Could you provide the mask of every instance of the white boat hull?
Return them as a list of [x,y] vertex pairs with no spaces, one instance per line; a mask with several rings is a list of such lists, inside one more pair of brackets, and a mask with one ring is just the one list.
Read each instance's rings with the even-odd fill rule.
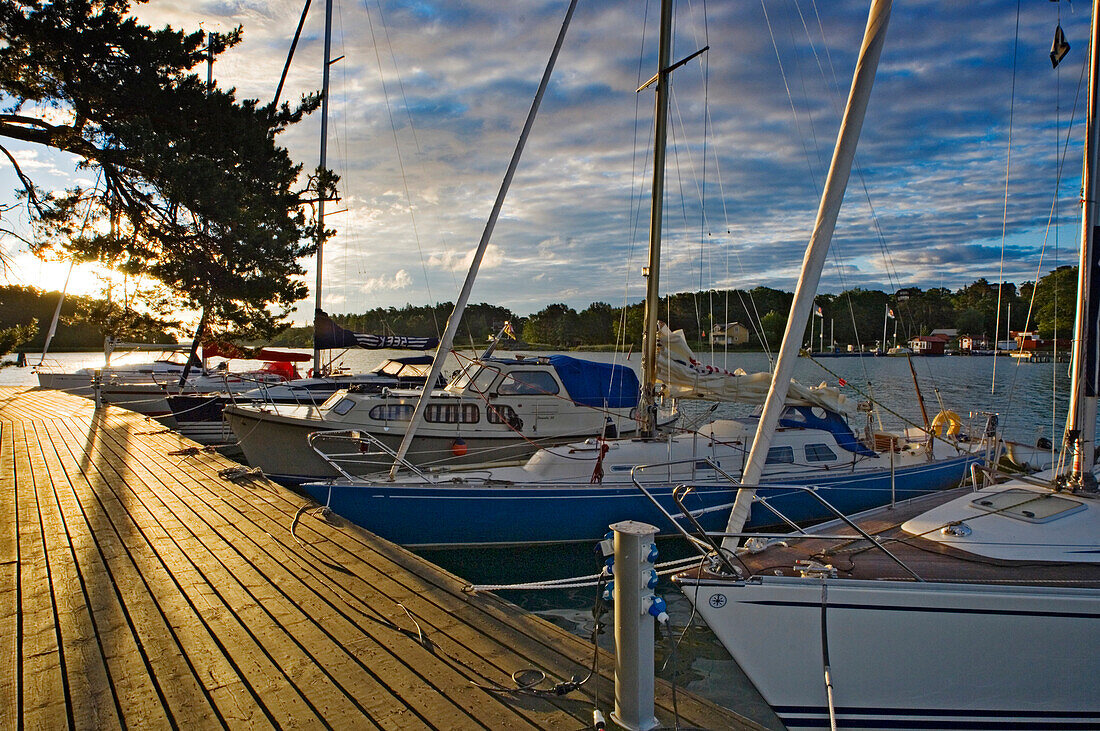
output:
[[680,577],[681,588],[785,724],[791,729],[828,727],[829,718],[823,670],[823,603],[837,723],[840,728],[881,729],[910,728],[1095,728],[1100,726],[1100,590],[903,582],[876,582],[829,579],[824,588],[820,579],[765,577],[739,583]]
[[[270,411],[227,406],[223,413],[249,463],[264,470],[265,474],[290,482],[336,477],[340,474],[309,445],[310,433],[334,429],[332,422],[314,418],[278,414],[275,408]],[[540,446],[564,443],[598,433],[604,417],[599,414],[597,419],[565,429],[544,429],[529,439],[518,438],[509,428],[497,429],[495,434],[473,428],[461,432],[452,427],[445,431],[422,427],[405,459],[414,464],[428,466],[477,464],[492,460],[514,460],[528,457]],[[368,424],[357,424],[353,426],[369,433],[389,449],[396,451],[404,434],[404,423],[387,428]],[[349,474],[364,475],[385,471],[393,459],[384,462],[364,459],[362,455],[351,455],[350,459],[335,458]],[[320,442],[318,446],[330,454],[347,451],[347,442],[334,444]],[[300,411],[316,412],[304,407]]]

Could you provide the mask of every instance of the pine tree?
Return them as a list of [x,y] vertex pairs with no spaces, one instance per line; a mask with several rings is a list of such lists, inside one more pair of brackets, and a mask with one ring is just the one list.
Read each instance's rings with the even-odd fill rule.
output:
[[[0,6],[0,151],[16,169],[34,232],[30,248],[41,256],[100,262],[120,272],[152,278],[162,284],[176,309],[200,309],[214,326],[251,334],[271,333],[306,291],[299,259],[314,252],[314,224],[303,213],[305,204],[323,194],[330,197],[336,178],[323,170],[312,176],[311,190],[297,190],[301,169],[276,142],[276,135],[317,107],[320,98],[308,95],[296,105],[263,105],[254,100],[237,101],[233,89],[209,88],[193,70],[241,40],[241,28],[219,37],[144,26],[129,14],[130,0],[5,0]],[[74,188],[59,194],[41,190],[4,140],[34,144],[71,154],[100,181],[93,189]],[[109,222],[109,233],[95,233],[88,220]]]

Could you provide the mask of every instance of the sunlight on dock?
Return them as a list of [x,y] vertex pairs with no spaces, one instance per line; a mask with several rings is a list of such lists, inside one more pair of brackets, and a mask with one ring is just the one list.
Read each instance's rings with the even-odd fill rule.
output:
[[[593,659],[591,644],[494,596],[463,594],[464,582],[412,554],[340,520],[316,515],[314,504],[136,414],[112,407],[95,410],[91,401],[51,391],[0,390],[0,506],[4,528],[0,542],[0,719],[5,728],[329,725],[348,728],[580,728],[590,725],[596,678],[564,696],[549,692],[555,683],[586,675]],[[714,728],[759,728],[680,689],[676,697],[681,725]],[[598,692],[605,715],[613,704],[612,656],[600,652]],[[512,674],[531,668],[546,673],[537,693],[518,692]],[[671,686],[659,682],[657,716],[667,726],[674,722]]]

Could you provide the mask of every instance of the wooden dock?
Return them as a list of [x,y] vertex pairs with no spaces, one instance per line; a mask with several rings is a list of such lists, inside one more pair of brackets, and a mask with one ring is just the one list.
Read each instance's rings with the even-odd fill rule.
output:
[[[316,515],[311,502],[256,475],[222,476],[222,471],[240,467],[136,414],[112,407],[95,410],[89,400],[50,391],[0,390],[0,728],[254,727],[590,729],[595,689],[605,716],[613,707],[612,656],[600,652],[600,677],[563,696],[517,692],[512,674],[531,667],[547,674],[539,689],[586,674],[594,659],[591,644],[494,596],[464,594],[462,581],[416,556],[343,521]],[[707,728],[760,728],[681,689],[676,697],[680,725]],[[671,686],[659,681],[657,716],[664,725],[674,725]]]

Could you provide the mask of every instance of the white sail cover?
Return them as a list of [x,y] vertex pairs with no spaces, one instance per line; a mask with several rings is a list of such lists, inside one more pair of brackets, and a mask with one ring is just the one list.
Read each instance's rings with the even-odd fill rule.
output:
[[[741,369],[732,372],[721,368],[700,363],[688,345],[682,330],[671,331],[662,323],[659,330],[659,347],[657,359],[658,379],[667,387],[669,395],[676,397],[760,404],[764,404],[773,376],[768,372],[748,373]],[[841,413],[852,413],[856,405],[846,396],[823,382],[817,387],[805,387],[792,379],[786,403],[793,405],[819,406]]]

